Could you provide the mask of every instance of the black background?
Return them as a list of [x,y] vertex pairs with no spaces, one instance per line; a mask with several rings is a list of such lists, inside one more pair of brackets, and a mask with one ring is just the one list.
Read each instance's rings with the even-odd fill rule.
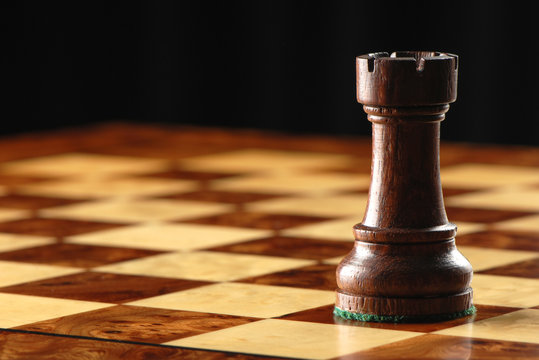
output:
[[355,56],[369,52],[403,50],[434,50],[454,53],[460,55],[458,99],[452,106],[442,126],[442,139],[494,143],[539,144],[537,45],[537,21],[531,2],[469,1],[291,1],[252,1],[139,1],[5,2],[1,6],[2,54],[1,59],[3,94],[1,133],[5,135],[113,120],[210,126],[269,129],[298,133],[370,135],[370,125],[360,105],[355,102]]

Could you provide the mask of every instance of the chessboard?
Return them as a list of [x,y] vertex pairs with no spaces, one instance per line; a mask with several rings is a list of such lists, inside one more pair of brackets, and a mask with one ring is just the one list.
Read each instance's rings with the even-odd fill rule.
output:
[[332,359],[539,359],[539,148],[441,143],[441,173],[448,219],[458,225],[457,246],[474,267],[473,283],[476,315],[439,323],[400,324],[351,321],[334,317],[335,271],[340,260],[353,246],[352,226],[362,220],[369,188],[371,146],[369,138],[308,136],[247,131],[116,123],[54,132],[13,136],[0,141],[0,359],[248,359],[267,358]]

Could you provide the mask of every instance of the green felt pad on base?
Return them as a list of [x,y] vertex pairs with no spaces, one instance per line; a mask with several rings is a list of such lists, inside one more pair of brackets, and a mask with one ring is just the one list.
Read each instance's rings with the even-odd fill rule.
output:
[[472,305],[471,307],[463,311],[452,313],[428,315],[381,315],[371,314],[355,313],[344,310],[337,307],[334,308],[334,315],[350,320],[354,320],[366,322],[375,322],[398,323],[411,323],[434,322],[438,322],[450,320],[470,315],[476,313],[476,308]]

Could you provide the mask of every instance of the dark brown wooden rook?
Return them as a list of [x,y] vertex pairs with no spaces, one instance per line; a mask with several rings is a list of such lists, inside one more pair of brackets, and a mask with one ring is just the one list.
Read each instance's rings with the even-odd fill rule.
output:
[[354,226],[355,242],[354,248],[341,262],[337,270],[337,308],[355,314],[372,314],[380,316],[408,316],[413,317],[432,316],[462,312],[472,307],[472,291],[470,287],[472,268],[469,262],[460,254],[455,245],[456,226],[448,221],[444,207],[439,167],[439,140],[440,124],[449,108],[448,104],[456,100],[458,60],[457,55],[435,52],[411,52],[375,53],[357,57],[357,101],[363,104],[373,127],[371,181],[367,208],[362,222]]

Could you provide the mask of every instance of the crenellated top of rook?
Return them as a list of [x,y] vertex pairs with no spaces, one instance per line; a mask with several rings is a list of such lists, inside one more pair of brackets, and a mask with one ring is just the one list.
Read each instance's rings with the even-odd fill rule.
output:
[[453,54],[427,51],[397,51],[390,55],[385,52],[372,53],[356,57],[357,87],[357,101],[365,105],[386,106],[417,106],[447,104],[456,101],[457,89],[458,56]]

